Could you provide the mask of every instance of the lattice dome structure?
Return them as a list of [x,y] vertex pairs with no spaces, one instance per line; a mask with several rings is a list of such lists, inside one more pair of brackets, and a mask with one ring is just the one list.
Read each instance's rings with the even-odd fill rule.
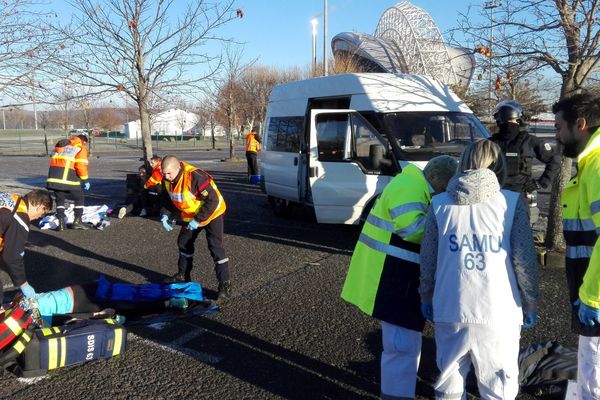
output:
[[475,59],[471,52],[465,49],[447,47],[437,26],[429,14],[423,10],[407,2],[401,2],[386,10],[381,17],[374,34],[356,33],[343,32],[337,35],[332,39],[332,47],[334,55],[345,54],[354,57],[365,70],[376,72],[411,73],[430,76],[449,84],[469,84],[474,73]]

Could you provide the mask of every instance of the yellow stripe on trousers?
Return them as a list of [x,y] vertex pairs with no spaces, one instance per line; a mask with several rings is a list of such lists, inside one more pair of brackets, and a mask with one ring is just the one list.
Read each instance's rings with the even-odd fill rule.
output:
[[115,337],[112,355],[113,357],[120,354],[121,350],[122,343],[123,337],[123,330],[119,328],[116,328],[114,332]]
[[51,370],[57,368],[58,364],[58,338],[52,338],[48,340],[48,370]]

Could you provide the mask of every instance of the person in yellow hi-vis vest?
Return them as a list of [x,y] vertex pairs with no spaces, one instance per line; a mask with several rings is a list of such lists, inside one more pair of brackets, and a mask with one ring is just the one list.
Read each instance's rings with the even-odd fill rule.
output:
[[600,97],[595,97],[588,94],[580,94],[562,100],[553,105],[552,111],[555,115],[556,139],[562,146],[562,155],[576,159],[577,173],[568,183],[562,193],[563,226],[566,243],[566,256],[565,267],[570,301],[572,305],[572,330],[579,335],[577,388],[579,399],[600,399],[600,211]]
[[383,349],[381,360],[381,398],[414,398],[421,347],[421,333],[426,322],[421,313],[419,291],[419,254],[425,219],[432,195],[443,192],[457,168],[457,162],[452,156],[444,155],[431,159],[423,170],[412,164],[407,165],[385,188],[369,214],[356,245],[341,295],[344,300],[356,306],[365,313],[381,321]]
[[248,178],[251,183],[253,180],[258,180],[258,178],[251,178],[259,176],[258,163],[257,156],[261,149],[261,144],[257,133],[258,129],[256,126],[251,129],[251,132],[246,135],[246,147],[245,147],[248,166]]

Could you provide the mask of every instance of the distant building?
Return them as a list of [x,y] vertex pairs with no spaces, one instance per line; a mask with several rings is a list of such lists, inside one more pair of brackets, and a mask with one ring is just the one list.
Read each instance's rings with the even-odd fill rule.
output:
[[[170,109],[170,110],[162,112],[151,117],[151,135],[158,135],[175,136],[184,134],[194,128],[198,122],[199,118],[198,115],[179,109]],[[132,138],[141,137],[141,124],[139,119],[135,121],[130,121],[124,124],[124,133],[127,138]]]

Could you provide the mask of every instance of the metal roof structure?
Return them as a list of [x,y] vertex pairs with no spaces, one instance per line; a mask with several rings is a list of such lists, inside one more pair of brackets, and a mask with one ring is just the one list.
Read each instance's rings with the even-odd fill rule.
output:
[[400,2],[386,10],[381,17],[374,34],[343,32],[333,37],[331,45],[334,54],[348,54],[357,59],[359,63],[366,71],[377,72],[408,73],[430,76],[440,80],[447,84],[469,84],[473,76],[475,61],[473,54],[465,49],[447,47],[436,24],[427,12],[407,2]]

